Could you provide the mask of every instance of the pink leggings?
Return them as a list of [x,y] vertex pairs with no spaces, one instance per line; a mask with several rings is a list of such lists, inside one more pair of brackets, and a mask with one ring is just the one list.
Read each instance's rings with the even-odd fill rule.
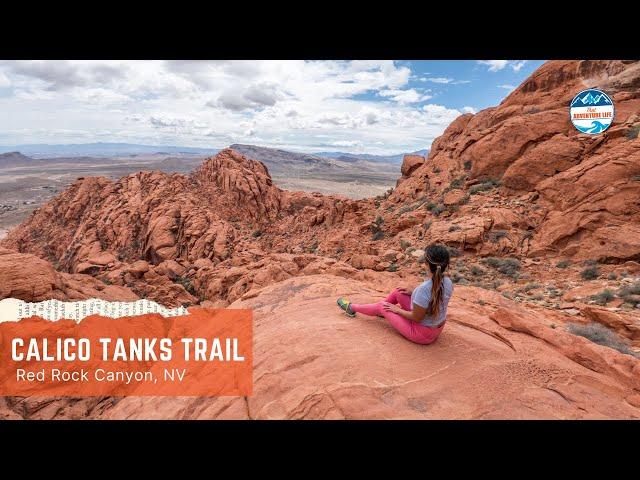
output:
[[[383,301],[370,304],[351,304],[351,309],[355,312],[371,316],[382,316],[387,319],[392,326],[402,335],[410,341],[420,344],[429,344],[435,341],[443,329],[444,323],[436,328],[421,325],[411,320],[405,318],[397,314],[383,309]],[[396,287],[384,301],[394,304],[399,304],[404,311],[412,311],[411,296],[403,293]]]

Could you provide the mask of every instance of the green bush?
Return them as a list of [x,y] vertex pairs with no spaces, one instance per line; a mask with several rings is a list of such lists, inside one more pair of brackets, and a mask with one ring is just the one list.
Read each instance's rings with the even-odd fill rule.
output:
[[470,187],[469,192],[472,195],[481,192],[487,191],[493,189],[499,185],[499,181],[494,179],[489,180],[479,184],[474,185]]
[[261,230],[257,230],[252,233],[252,235],[255,239],[256,238],[260,237],[262,235],[262,231]]
[[414,210],[416,208],[412,205],[405,205],[399,209],[399,214],[402,214],[410,212]]
[[449,186],[449,189],[458,189],[462,187],[467,177],[466,175],[461,175],[463,176],[458,177],[451,182]]
[[175,281],[173,282],[182,285],[185,290],[190,294],[195,296],[196,292],[195,287],[194,287],[189,279],[185,277],[177,277]]
[[375,241],[377,241],[383,239],[385,235],[384,236],[384,232],[377,230],[379,231],[374,232],[372,236],[372,240]]
[[410,247],[411,247],[411,243],[408,241],[403,239],[401,240],[400,241],[400,245],[401,249],[405,250]]
[[615,332],[600,324],[596,323],[591,323],[586,325],[578,324],[568,324],[568,331],[573,334],[586,338],[594,343],[614,349],[624,354],[632,355],[636,355],[618,336]]
[[527,283],[522,289],[522,291],[527,292],[541,287],[542,285],[539,283],[533,282],[529,282],[531,283]]
[[626,133],[626,138],[630,140],[633,140],[638,138],[640,131],[640,125],[636,125],[629,128]]
[[392,263],[387,269],[387,271],[392,272],[396,272],[399,268],[399,267],[396,263]]
[[609,302],[615,298],[615,294],[608,289],[605,289],[605,290],[597,294],[590,297],[590,299],[595,301],[598,305],[605,305]]
[[465,162],[464,163],[464,169],[468,171],[471,170],[472,164],[473,163],[469,160]]
[[624,299],[625,302],[634,305],[638,303],[637,297],[640,296],[640,282],[635,282],[634,284],[626,285],[620,288],[617,293],[620,297]]
[[570,262],[566,260],[565,260],[558,262],[556,265],[557,268],[564,269],[568,268],[570,266]]
[[582,279],[587,280],[591,280],[595,279],[599,277],[600,273],[597,267],[598,266],[590,266],[592,267],[588,267],[581,272],[581,275]]
[[517,259],[513,258],[505,258],[487,257],[482,259],[482,263],[490,267],[496,269],[500,273],[513,278],[518,278],[519,272],[521,265]]
[[505,238],[508,237],[508,232],[504,230],[494,230],[496,231],[491,231],[489,234],[489,240],[493,243],[498,243],[501,238]]
[[486,271],[478,266],[477,265],[473,265],[470,270],[471,274],[475,276],[484,276],[486,273]]
[[446,208],[444,205],[440,204],[438,205],[437,205],[431,210],[434,215],[438,216],[443,212],[447,209]]

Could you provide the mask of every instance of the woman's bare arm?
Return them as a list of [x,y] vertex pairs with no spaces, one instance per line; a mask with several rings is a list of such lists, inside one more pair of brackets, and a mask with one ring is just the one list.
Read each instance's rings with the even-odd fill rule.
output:
[[398,314],[407,319],[417,323],[421,322],[425,317],[427,312],[425,308],[413,303],[411,311],[406,311],[396,305],[389,303],[384,303],[383,308],[388,311],[391,311]]

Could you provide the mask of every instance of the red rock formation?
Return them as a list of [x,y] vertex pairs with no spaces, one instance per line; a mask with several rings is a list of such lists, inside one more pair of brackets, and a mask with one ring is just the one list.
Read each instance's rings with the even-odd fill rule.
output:
[[289,278],[234,302],[231,307],[254,309],[254,393],[250,398],[130,397],[118,399],[84,399],[70,403],[67,399],[6,399],[0,413],[6,418],[211,419],[444,419],[640,419],[640,403],[637,392],[640,375],[640,360],[565,332],[555,316],[523,308],[495,293],[472,287],[459,287],[450,309],[448,323],[437,342],[427,347],[409,343],[381,319],[365,317],[348,318],[335,307],[334,297],[347,291],[357,302],[378,299],[394,280],[384,274],[375,274],[363,282],[325,274]]
[[67,301],[80,300],[90,298],[98,298],[110,301],[133,301],[139,298],[127,287],[106,284],[88,275],[70,274],[57,272],[49,263],[33,255],[14,252],[0,247],[0,299],[7,298],[15,298],[31,302],[37,302],[52,299]]
[[[637,289],[640,253],[640,61],[551,61],[543,65],[497,107],[458,117],[432,145],[428,158],[408,156],[403,163],[401,180],[390,194],[357,201],[334,196],[284,191],[274,186],[266,166],[228,149],[209,159],[191,175],[142,172],[113,181],[103,178],[82,178],[15,229],[1,243],[15,252],[0,251],[8,266],[24,261],[35,281],[0,269],[0,296],[21,296],[31,299],[138,295],[170,305],[248,306],[258,310],[256,335],[262,351],[278,352],[263,363],[256,375],[257,396],[249,401],[222,399],[193,404],[189,399],[128,400],[112,403],[80,402],[67,410],[68,416],[146,417],[155,414],[169,417],[338,418],[368,417],[485,418],[637,418],[637,360],[565,331],[566,323],[598,322],[616,331],[627,344],[638,347]],[[414,282],[424,273],[424,246],[436,240],[453,247],[452,275],[530,305],[526,309],[491,291],[460,288],[454,298],[448,339],[429,348],[429,368],[436,367],[426,381],[414,367],[424,361],[424,349],[416,349],[373,321],[344,319],[331,310],[336,293],[373,298],[389,287]],[[581,135],[568,120],[568,104],[577,92],[588,87],[601,88],[613,97],[617,115],[609,131],[597,136]],[[1,407],[21,416],[56,416],[57,409],[32,402]],[[482,262],[486,256],[518,258],[519,272],[510,272]],[[405,360],[390,374],[388,362],[375,362],[366,345],[373,345],[377,356],[399,355]],[[336,377],[335,363],[357,365],[346,377]],[[600,262],[585,281],[583,261]],[[592,305],[605,290],[604,307]]]

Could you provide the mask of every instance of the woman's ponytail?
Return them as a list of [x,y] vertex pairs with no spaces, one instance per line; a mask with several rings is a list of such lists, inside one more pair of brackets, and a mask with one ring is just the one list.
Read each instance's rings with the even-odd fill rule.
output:
[[436,270],[433,274],[432,278],[432,282],[431,297],[428,308],[428,313],[434,317],[438,317],[442,300],[443,282],[442,268],[440,265],[436,265]]
[[442,245],[432,245],[427,249],[425,257],[432,273],[432,281],[431,298],[428,307],[427,313],[432,316],[437,318],[439,316],[442,304],[443,294],[443,275],[449,263],[450,258],[448,250]]

